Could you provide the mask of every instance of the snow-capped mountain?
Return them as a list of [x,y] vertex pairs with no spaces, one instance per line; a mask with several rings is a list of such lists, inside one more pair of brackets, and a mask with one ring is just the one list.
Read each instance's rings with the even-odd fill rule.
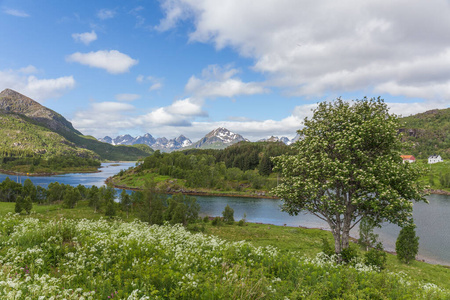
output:
[[261,142],[282,142],[287,145],[289,145],[293,143],[295,138],[291,140],[289,138],[285,137],[278,138],[277,136],[271,136],[271,137],[267,139],[262,139],[258,141]]
[[249,141],[237,133],[234,133],[223,127],[220,127],[210,132],[201,139],[195,143],[188,147],[191,148],[204,148],[223,149],[231,145],[241,141]]
[[100,141],[108,143],[115,145],[125,145],[144,144],[149,146],[155,150],[159,150],[165,152],[170,152],[181,148],[190,146],[192,143],[189,139],[182,135],[174,139],[169,140],[164,137],[155,139],[151,134],[148,133],[142,136],[133,137],[128,134],[119,136],[114,139],[108,136],[106,136],[98,140]]

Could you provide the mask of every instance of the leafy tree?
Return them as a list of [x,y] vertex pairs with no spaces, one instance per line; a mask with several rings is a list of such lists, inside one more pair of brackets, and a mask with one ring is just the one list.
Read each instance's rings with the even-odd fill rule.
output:
[[416,236],[415,229],[415,225],[408,224],[408,225],[403,227],[400,232],[396,242],[396,246],[397,258],[401,261],[407,264],[412,260],[414,260],[418,252],[419,242],[419,237]]
[[369,217],[376,224],[386,221],[402,226],[408,223],[412,213],[412,205],[411,200],[424,201],[423,186],[416,180],[421,176],[422,170],[414,164],[403,164],[400,156],[403,145],[397,133],[398,123],[397,116],[389,114],[387,106],[381,98],[363,99],[351,103],[338,99],[333,102],[323,102],[318,104],[311,119],[306,118],[304,122],[305,127],[297,132],[303,138],[293,145],[296,155],[284,155],[274,158],[275,167],[283,176],[283,182],[274,189],[275,194],[284,200],[283,210],[294,216],[303,211],[308,211],[328,223],[335,241],[335,252],[339,254],[344,249],[349,247],[349,232],[364,216]]
[[70,208],[74,208],[76,204],[80,199],[81,201],[81,196],[79,191],[77,188],[69,187],[68,189],[67,187],[63,197],[63,203],[65,207]]
[[369,251],[369,247],[371,247],[375,245],[378,238],[378,235],[373,232],[375,225],[373,221],[366,217],[363,217],[360,222],[359,227],[359,236],[358,243],[367,251]]
[[127,219],[128,217],[131,205],[131,198],[129,194],[124,190],[123,189],[120,195],[120,202],[122,206],[122,208],[127,214]]
[[37,198],[37,189],[29,178],[27,178],[24,183],[23,185],[23,189],[22,190],[25,197],[30,196],[32,202],[36,202]]
[[15,213],[19,213],[20,214],[22,212],[24,203],[24,200],[22,196],[18,196],[16,199],[15,204]]
[[115,204],[114,199],[112,199],[108,198],[105,202],[106,203],[105,212],[105,216],[112,217],[116,215],[116,208]]
[[222,213],[223,217],[223,221],[228,224],[233,224],[234,222],[234,211],[227,203],[227,205]]
[[22,205],[23,211],[24,209],[27,214],[30,214],[32,207],[33,203],[32,205],[32,200],[31,196],[26,196],[23,201],[23,207]]
[[94,185],[89,189],[88,196],[88,201],[89,206],[94,208],[94,212],[98,212],[97,211],[100,207],[100,195],[98,187]]

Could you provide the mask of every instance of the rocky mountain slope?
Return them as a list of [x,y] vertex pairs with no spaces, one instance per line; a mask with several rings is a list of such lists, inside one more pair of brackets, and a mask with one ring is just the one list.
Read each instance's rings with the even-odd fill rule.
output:
[[223,149],[233,144],[243,141],[249,141],[237,133],[234,133],[223,127],[219,127],[205,135],[206,136],[195,143],[185,148],[190,148],[213,149]]
[[143,144],[148,146],[155,150],[159,150],[165,152],[170,152],[181,148],[190,146],[192,144],[191,140],[190,140],[183,135],[181,135],[177,138],[168,140],[168,139],[164,137],[155,139],[151,134],[148,133],[142,136],[134,137],[128,134],[118,136],[113,139],[107,136],[98,140],[104,142],[114,145],[130,145]]
[[399,132],[403,133],[403,137],[404,139],[413,143],[412,149],[407,149],[408,154],[412,154],[418,158],[422,158],[424,159],[433,154],[439,154],[442,158],[450,159],[450,108],[445,109],[436,109],[428,111],[411,116],[405,117],[400,119],[401,126]]
[[72,124],[61,115],[29,98],[17,92],[10,89],[6,89],[0,93],[0,111],[1,123],[0,132],[1,148],[0,157],[8,154],[25,152],[31,155],[45,155],[43,156],[75,154],[77,157],[83,156],[109,160],[136,160],[152,154],[153,150],[148,147],[115,146],[97,141],[95,138],[83,135],[72,126]]

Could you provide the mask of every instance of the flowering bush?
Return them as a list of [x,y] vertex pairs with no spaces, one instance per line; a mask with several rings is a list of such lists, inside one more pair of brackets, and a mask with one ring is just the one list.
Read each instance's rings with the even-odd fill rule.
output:
[[77,220],[63,219],[46,222],[33,218],[24,218],[10,214],[0,220],[0,299],[190,299],[250,299],[343,298],[347,296],[385,298],[439,298],[444,299],[450,295],[432,284],[422,285],[409,281],[403,276],[380,273],[370,268],[341,266],[336,264],[334,259],[322,254],[314,259],[308,260],[295,253],[280,253],[275,247],[255,247],[246,242],[227,242],[216,237],[187,231],[180,225],[150,226],[146,223],[138,221],[128,223],[116,220]]

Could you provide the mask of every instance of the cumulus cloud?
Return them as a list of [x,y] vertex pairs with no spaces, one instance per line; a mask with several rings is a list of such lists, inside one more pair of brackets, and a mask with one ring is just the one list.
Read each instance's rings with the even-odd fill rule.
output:
[[97,40],[97,35],[93,29],[91,32],[79,33],[74,33],[73,32],[72,37],[76,42],[80,42],[86,45],[88,45],[92,42],[96,40]]
[[116,50],[103,50],[95,52],[83,53],[77,52],[68,56],[66,60],[70,62],[75,62],[92,67],[104,69],[108,72],[112,74],[118,74],[128,72],[130,68],[138,63],[138,60],[133,59],[127,55],[120,52]]
[[97,16],[99,19],[103,20],[110,19],[115,17],[116,13],[114,10],[106,9],[102,9],[98,11]]
[[31,65],[17,70],[0,70],[0,90],[7,88],[15,90],[39,102],[52,98],[57,98],[61,96],[69,90],[74,88],[76,83],[73,76],[66,76],[55,78],[45,79],[41,79],[36,76],[30,74],[38,72],[34,66]]
[[202,77],[201,79],[194,76],[191,77],[185,87],[186,91],[198,97],[212,98],[217,97],[232,97],[242,95],[250,95],[268,92],[268,90],[263,87],[261,83],[251,82],[246,83],[235,76],[239,71],[230,67],[221,68],[216,65],[210,65],[202,71]]
[[139,99],[141,96],[137,94],[119,94],[115,95],[116,100],[121,101],[133,101]]
[[[340,1],[326,0],[318,2],[303,0],[261,1],[256,5],[250,1],[229,0],[226,5],[219,5],[213,0],[198,1],[186,0],[162,0],[161,7],[165,15],[156,28],[160,30],[169,30],[182,21],[191,20],[194,27],[188,38],[193,42],[212,43],[218,49],[229,47],[237,51],[240,55],[254,60],[253,70],[265,74],[270,85],[284,88],[290,94],[302,96],[340,95],[346,92],[363,91],[390,93],[410,97],[422,97],[426,99],[450,99],[448,88],[450,84],[450,65],[449,61],[450,41],[447,30],[450,26],[450,6],[446,1],[436,0],[427,1],[413,0],[404,0],[387,2],[371,0],[367,1],[349,0]],[[195,76],[190,83],[194,87],[201,84]],[[221,88],[206,85],[207,89],[213,93]]]
[[75,113],[74,117],[71,121],[76,128],[85,134],[102,137],[116,133],[121,130],[133,128],[135,125],[132,118],[127,114],[134,111],[136,108],[132,105],[127,103],[113,102],[95,102],[90,104],[89,110],[81,110]]
[[21,17],[29,17],[31,16],[27,13],[23,11],[15,9],[7,8],[3,9],[3,11],[4,13],[12,16]]

